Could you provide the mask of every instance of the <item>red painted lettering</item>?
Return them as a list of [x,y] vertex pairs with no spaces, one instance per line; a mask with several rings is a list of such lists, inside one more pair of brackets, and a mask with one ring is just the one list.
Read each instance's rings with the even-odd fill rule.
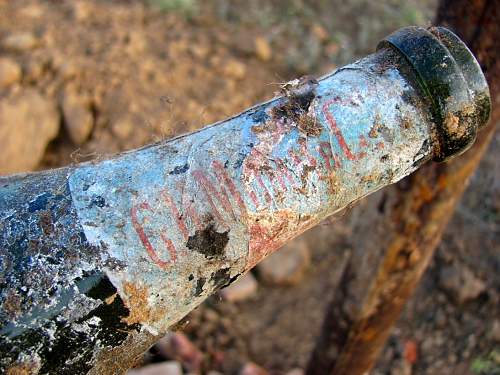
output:
[[131,218],[132,224],[141,241],[152,261],[156,264],[161,268],[165,269],[171,264],[175,262],[177,257],[176,250],[171,240],[167,238],[162,232],[160,235],[169,253],[170,257],[170,261],[165,261],[160,258],[148,238],[142,226],[139,222],[137,216],[138,209],[152,211],[151,208],[147,202],[144,202],[136,206],[133,206],[131,210]]
[[354,154],[350,150],[341,132],[336,123],[336,121],[333,115],[329,110],[329,108],[332,104],[340,102],[340,98],[336,97],[323,104],[322,111],[326,118],[328,123],[331,130],[335,136],[345,156],[350,160],[355,160],[356,158]]

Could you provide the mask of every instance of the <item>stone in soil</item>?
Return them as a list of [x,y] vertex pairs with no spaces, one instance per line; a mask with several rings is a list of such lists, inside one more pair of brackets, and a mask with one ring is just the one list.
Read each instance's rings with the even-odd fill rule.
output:
[[486,291],[486,284],[481,279],[477,278],[471,270],[466,266],[455,262],[454,264],[448,265],[441,268],[439,276],[439,285],[455,302],[462,304],[468,301],[473,300],[479,296],[482,293]]
[[403,360],[397,360],[393,362],[392,367],[390,371],[390,375],[411,375],[412,373],[412,369],[411,365],[407,362]]
[[92,13],[92,4],[88,2],[84,1],[74,1],[72,5],[72,13],[75,20],[80,22],[83,21],[87,20]]
[[500,342],[500,320],[496,319],[492,324],[490,332],[490,334],[493,340],[497,342]]
[[268,41],[263,37],[259,37],[261,36],[255,38],[255,53],[256,55],[261,61],[266,62],[272,59],[272,50],[270,45]]
[[241,375],[268,375],[269,373],[264,369],[256,364],[252,362],[247,362],[241,369],[238,374]]
[[182,368],[180,363],[176,361],[170,361],[154,364],[149,365],[139,369],[135,369],[127,371],[126,375],[182,375],[183,373]]
[[224,71],[225,75],[236,80],[240,80],[245,78],[246,74],[246,65],[239,61],[234,59],[230,59],[227,63],[224,68]]
[[129,136],[133,134],[135,124],[133,116],[130,114],[124,114],[112,122],[111,127],[111,131],[118,139],[122,140],[126,140]]
[[158,352],[158,354],[167,359],[174,359],[178,361],[189,371],[198,372],[201,367],[203,359],[203,355],[188,338],[187,336],[182,333],[177,332],[175,333],[170,333],[158,341],[155,347]]
[[5,37],[2,42],[2,47],[7,50],[14,52],[23,52],[31,50],[37,46],[39,42],[38,38],[32,33],[28,32],[17,33],[11,34]]
[[0,58],[0,89],[8,87],[17,82],[21,80],[22,73],[20,65],[12,59],[7,57],[2,57],[4,58]]
[[56,104],[52,101],[41,96],[37,91],[31,89],[19,92],[12,96],[0,101],[0,174],[8,174],[33,170],[43,157],[47,144],[58,135],[60,119]]
[[245,300],[255,295],[257,291],[258,284],[255,278],[251,273],[247,273],[241,277],[236,281],[232,284],[225,288],[220,291],[220,294],[223,299],[230,302],[236,302]]
[[41,80],[46,70],[48,63],[49,58],[37,57],[38,58],[33,58],[23,67],[24,73],[24,78],[27,82],[31,83],[35,83]]
[[287,244],[270,256],[262,261],[257,267],[260,278],[266,283],[272,285],[296,285],[301,281],[306,271],[310,264],[310,250],[306,242],[302,239],[298,239]]
[[64,125],[72,142],[77,145],[81,145],[87,140],[91,133],[94,125],[93,116],[90,109],[90,105],[89,101],[86,97],[71,91],[65,91],[62,103],[62,108],[64,121]]

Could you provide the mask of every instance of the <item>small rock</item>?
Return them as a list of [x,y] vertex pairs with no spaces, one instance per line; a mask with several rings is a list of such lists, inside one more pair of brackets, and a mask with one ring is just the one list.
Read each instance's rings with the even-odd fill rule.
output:
[[127,371],[127,375],[183,375],[181,364],[176,361],[167,361],[169,362],[164,362],[153,364],[140,368]]
[[189,339],[186,335],[178,332],[168,334],[158,341],[155,347],[158,351],[159,354],[165,358],[178,360],[188,371],[196,372],[200,370],[203,359],[203,355]]
[[206,308],[203,312],[203,317],[205,321],[210,322],[217,322],[220,318],[218,313],[212,309],[208,308]]
[[390,370],[390,374],[393,375],[411,375],[412,373],[412,368],[410,364],[403,360],[397,360],[393,362]]
[[59,72],[62,78],[66,80],[69,80],[77,76],[79,72],[78,69],[77,65],[75,63],[70,61],[65,61],[59,68]]
[[126,51],[131,55],[143,53],[147,46],[147,41],[145,36],[143,32],[137,31],[133,31],[128,34],[126,38]]
[[404,358],[406,362],[412,365],[416,363],[418,358],[418,350],[416,342],[413,340],[406,340],[404,344]]
[[312,26],[311,30],[312,34],[321,42],[325,42],[329,37],[329,34],[325,27],[324,27],[320,24],[316,23]]
[[204,44],[194,44],[189,46],[189,48],[194,57],[195,57],[200,60],[205,60],[207,56],[208,56],[210,52],[210,48],[208,45]]
[[72,12],[75,19],[75,20],[79,21],[83,21],[85,20],[91,15],[92,11],[91,7],[91,3],[86,1],[74,1],[72,5]]
[[47,145],[58,133],[60,120],[56,104],[52,101],[43,97],[34,90],[27,90],[16,93],[13,97],[0,100],[0,174],[6,174],[29,171],[36,167],[43,156]]
[[445,327],[447,323],[447,319],[446,314],[442,308],[440,308],[436,311],[434,319],[437,328],[443,328]]
[[71,91],[65,91],[62,103],[62,108],[64,120],[64,125],[72,141],[77,145],[81,145],[87,140],[91,133],[94,125],[93,120],[93,116],[91,112],[89,100],[85,97]]
[[224,68],[224,72],[228,77],[240,80],[244,78],[246,74],[246,67],[243,63],[233,59],[230,59],[227,63]]
[[500,342],[500,320],[496,319],[493,323],[491,328],[490,333],[492,339],[497,342]]
[[231,302],[235,302],[245,300],[253,296],[256,292],[258,287],[258,283],[254,277],[251,273],[246,273],[235,282],[227,287],[221,290],[220,293],[223,299]]
[[135,124],[133,117],[129,114],[124,114],[112,122],[111,127],[112,134],[122,140],[126,139],[133,133]]
[[0,58],[0,88],[8,87],[15,83],[20,81],[22,75],[21,68],[15,61],[8,57]]
[[23,52],[31,50],[37,46],[39,42],[35,35],[29,32],[18,33],[12,34],[6,37],[2,42],[2,46],[6,49],[15,52]]
[[340,49],[340,45],[339,44],[335,42],[330,42],[332,43],[329,43],[325,46],[324,51],[328,57],[333,57],[338,53]]
[[310,264],[310,252],[306,241],[302,239],[298,239],[287,244],[276,252],[265,259],[257,265],[257,269],[262,280],[267,283],[273,285],[295,285],[300,282],[306,270]]
[[268,375],[268,372],[264,369],[256,364],[252,362],[248,362],[243,366],[239,372],[239,375]]
[[40,59],[31,59],[26,65],[23,70],[24,70],[24,74],[26,81],[30,82],[31,83],[39,81],[42,77],[47,67],[47,62]]
[[22,16],[32,18],[39,18],[43,15],[44,11],[44,9],[38,4],[25,4],[19,11]]
[[447,292],[457,303],[461,304],[476,298],[483,292],[486,290],[486,286],[484,282],[478,278],[464,265],[460,265],[457,263],[442,267],[439,276],[439,284],[443,290]]
[[272,50],[270,45],[266,39],[262,37],[258,36],[260,37],[256,37],[254,42],[255,44],[255,53],[258,58],[262,61],[266,62],[272,59]]

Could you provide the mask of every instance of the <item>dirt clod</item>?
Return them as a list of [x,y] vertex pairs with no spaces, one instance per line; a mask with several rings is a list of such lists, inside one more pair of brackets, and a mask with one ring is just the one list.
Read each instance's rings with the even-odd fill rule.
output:
[[48,143],[57,135],[59,128],[59,115],[55,103],[51,100],[42,96],[34,90],[28,89],[0,101],[0,174],[20,172],[31,170],[36,167],[42,158]]

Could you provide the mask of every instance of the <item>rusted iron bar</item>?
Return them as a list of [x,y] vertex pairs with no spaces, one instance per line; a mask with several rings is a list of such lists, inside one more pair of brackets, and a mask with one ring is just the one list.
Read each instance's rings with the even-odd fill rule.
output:
[[[368,373],[374,364],[406,302],[411,295],[428,265],[469,179],[476,169],[494,134],[496,124],[500,119],[498,107],[500,84],[500,73],[498,50],[493,46],[500,37],[498,26],[500,18],[498,1],[452,2],[445,1],[441,4],[438,22],[450,25],[459,33],[463,32],[473,50],[479,58],[491,88],[493,101],[497,106],[493,111],[490,125],[480,133],[474,146],[468,152],[449,163],[429,164],[396,185],[395,193],[387,200],[385,218],[377,224],[378,236],[373,227],[371,233],[360,243],[369,249],[368,240],[386,251],[378,255],[358,252],[358,256],[351,259],[341,282],[342,287],[334,292],[334,297],[326,313],[322,331],[308,366],[307,374],[361,375]],[[368,271],[366,265],[376,265],[374,272]],[[355,266],[365,264],[364,268]]]
[[[443,160],[469,147],[488,110],[487,90],[482,85],[482,72],[475,70],[473,57],[445,30],[438,31],[452,39],[444,44],[430,31],[408,27],[382,42],[377,52],[318,80],[298,80],[283,86],[283,96],[257,106],[237,116],[194,133],[117,156],[109,160],[40,173],[0,178],[0,252],[1,258],[0,361],[1,371],[23,368],[35,373],[118,373],[126,369],[138,354],[215,290],[229,284],[285,242],[362,197],[408,175],[430,159]],[[421,40],[414,48],[402,49],[417,39]],[[463,76],[469,74],[473,80],[465,83]]]

